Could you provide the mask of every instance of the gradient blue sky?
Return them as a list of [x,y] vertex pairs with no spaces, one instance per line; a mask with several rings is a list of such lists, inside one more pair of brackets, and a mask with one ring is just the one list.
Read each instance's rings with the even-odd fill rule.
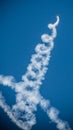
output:
[[[57,28],[58,34],[56,39],[55,40],[55,46],[53,51],[52,52],[52,56],[50,61],[49,68],[47,73],[46,78],[41,87],[40,91],[43,96],[51,100],[51,104],[56,107],[61,111],[60,116],[63,119],[68,121],[73,130],[73,128],[72,123],[73,125],[73,1],[71,0],[40,0],[36,1],[32,0],[0,0],[0,74],[8,75],[12,75],[15,76],[16,80],[19,81],[21,80],[21,75],[25,73],[27,65],[29,64],[32,53],[34,53],[34,49],[37,43],[41,42],[41,34],[46,33],[50,33],[50,32],[47,27],[47,24],[51,22],[51,23],[55,22],[56,18],[56,14],[60,16],[60,23],[58,27]],[[37,125],[33,127],[33,130],[42,130],[40,129],[47,130],[56,130],[56,129],[55,125],[49,123],[49,121],[45,113],[39,108],[36,114],[37,118]],[[17,126],[13,124],[0,107],[0,130],[20,130]],[[12,93],[9,89],[5,88],[5,90],[0,84],[0,90],[3,90],[4,95],[5,95],[8,102],[10,104],[14,103],[14,93]]]

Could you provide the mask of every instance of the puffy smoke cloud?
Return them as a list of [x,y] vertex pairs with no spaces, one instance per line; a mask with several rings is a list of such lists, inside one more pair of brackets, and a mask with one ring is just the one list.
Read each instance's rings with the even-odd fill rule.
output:
[[52,50],[54,46],[54,38],[55,38],[57,34],[56,30],[56,26],[57,26],[59,22],[59,18],[57,15],[57,21],[53,24],[48,24],[48,28],[52,30],[52,34],[51,35],[45,34],[44,33],[41,37],[41,39],[43,43],[40,44],[40,42],[35,48],[35,54],[33,54],[31,58],[30,63],[27,68],[25,75],[22,75],[22,81],[18,82],[16,82],[14,77],[12,76],[8,76],[0,75],[0,84],[3,84],[1,85],[11,87],[12,90],[16,92],[16,105],[15,103],[12,107],[12,109],[6,102],[4,97],[1,92],[0,95],[0,105],[14,123],[19,127],[24,130],[31,130],[32,126],[36,124],[36,117],[35,113],[37,110],[37,105],[40,105],[42,109],[46,112],[47,116],[49,117],[52,122],[56,123],[56,125],[57,129],[62,130],[71,130],[67,122],[63,121],[58,117],[59,113],[59,112],[56,108],[52,107],[49,100],[44,99],[44,98],[40,93],[39,89],[42,83],[42,79],[43,81],[45,79],[45,75],[48,69],[47,65],[49,64],[50,56]]

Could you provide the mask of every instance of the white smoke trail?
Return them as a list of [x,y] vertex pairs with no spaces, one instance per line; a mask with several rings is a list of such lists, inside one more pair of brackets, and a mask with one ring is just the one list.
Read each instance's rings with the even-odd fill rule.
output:
[[48,69],[47,65],[49,64],[51,50],[53,49],[54,45],[54,38],[55,38],[57,34],[56,29],[56,27],[59,23],[59,16],[57,16],[57,20],[54,24],[50,24],[49,23],[48,28],[52,30],[52,35],[44,34],[41,36],[42,44],[38,44],[35,49],[35,54],[33,54],[31,58],[30,63],[27,68],[26,74],[22,76],[22,81],[18,82],[16,82],[13,76],[6,76],[0,75],[0,84],[4,85],[5,86],[11,87],[16,93],[16,104],[12,106],[12,108],[7,105],[3,95],[1,93],[0,96],[0,105],[14,123],[19,127],[24,130],[31,130],[32,126],[36,124],[36,119],[35,112],[37,109],[37,107],[38,103],[41,107],[46,113],[52,122],[56,123],[56,125],[57,129],[62,130],[71,130],[67,122],[65,121],[63,121],[58,117],[59,111],[55,108],[50,105],[50,101],[43,98],[43,97],[40,93],[39,89],[41,84],[43,79],[44,81],[45,75]]

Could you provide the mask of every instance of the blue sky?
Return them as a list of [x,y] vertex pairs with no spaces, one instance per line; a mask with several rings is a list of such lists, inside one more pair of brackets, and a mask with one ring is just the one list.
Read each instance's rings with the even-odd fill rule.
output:
[[[58,0],[37,0],[39,1],[29,0],[4,0],[2,1],[0,0],[0,74],[8,75],[12,75],[15,76],[16,80],[19,81],[21,80],[21,76],[26,72],[26,68],[30,61],[31,56],[34,52],[34,49],[37,44],[37,43],[41,42],[41,34],[46,33],[50,33],[50,32],[47,27],[47,24],[51,22],[51,23],[55,22],[56,18],[56,15],[59,15],[60,19],[60,23],[58,27],[57,28],[58,34],[56,39],[55,40],[55,46],[52,52],[51,57],[50,63],[48,67],[49,68],[46,77],[45,81],[43,81],[43,85],[41,87],[40,91],[42,95],[46,98],[50,99],[52,105],[58,108],[61,112],[60,117],[65,120],[69,121],[70,126],[73,128],[72,123],[73,125],[73,1],[71,0]],[[47,129],[45,130],[51,129],[56,130],[55,126],[52,125],[48,123],[49,121],[45,113],[39,108],[38,107],[37,116],[37,125],[33,127],[33,130],[38,129]],[[0,126],[0,130],[14,130],[19,130],[19,128],[17,127],[12,123],[10,121],[2,110],[3,109],[0,109],[1,115],[0,114],[1,121]],[[1,88],[6,95],[6,96],[10,103],[14,102],[14,100],[9,98],[8,91],[10,90],[4,90],[1,85]],[[3,125],[3,124],[5,124],[5,129]],[[12,92],[12,96],[14,96],[13,94]]]

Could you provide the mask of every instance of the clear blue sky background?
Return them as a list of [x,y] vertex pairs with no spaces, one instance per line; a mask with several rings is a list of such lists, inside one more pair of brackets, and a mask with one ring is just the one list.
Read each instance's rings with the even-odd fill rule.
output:
[[[30,59],[33,52],[34,54],[34,49],[38,42],[41,42],[41,34],[46,33],[50,33],[50,32],[47,27],[47,24],[51,22],[55,22],[56,18],[56,14],[60,16],[60,23],[58,27],[57,28],[58,34],[56,39],[55,40],[55,46],[53,51],[52,52],[52,56],[50,61],[49,68],[47,73],[46,78],[41,87],[40,92],[44,97],[50,99],[52,105],[56,107],[61,111],[60,113],[60,117],[65,120],[69,121],[70,126],[73,128],[72,123],[73,125],[73,1],[71,0],[0,0],[0,74],[9,75],[11,75],[15,76],[16,80],[19,81],[21,80],[21,76],[26,72],[26,68],[30,61]],[[45,113],[39,108],[36,114],[37,118],[37,125],[33,127],[33,130],[56,130],[56,129],[55,125],[49,123],[49,121]],[[13,124],[0,107],[0,130],[20,130],[17,126]],[[2,90],[6,98],[8,103],[11,105],[14,101],[14,93],[10,90],[6,88],[5,89],[0,84],[0,90]]]

